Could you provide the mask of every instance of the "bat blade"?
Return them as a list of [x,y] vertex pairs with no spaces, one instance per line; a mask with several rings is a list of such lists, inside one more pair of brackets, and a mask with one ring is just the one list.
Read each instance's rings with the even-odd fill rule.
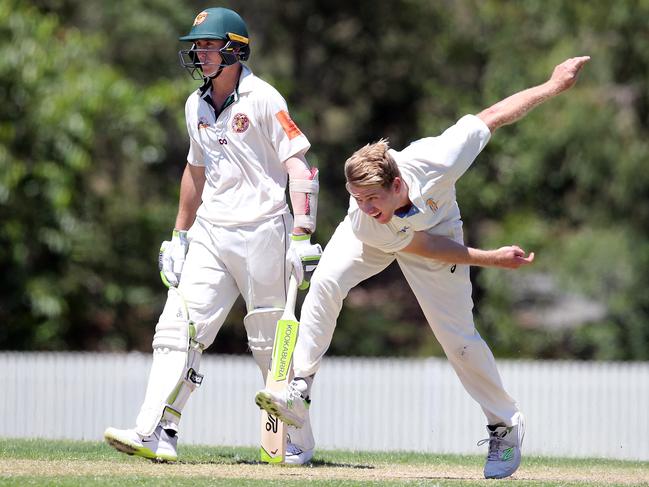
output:
[[299,322],[294,319],[285,319],[282,317],[277,324],[270,373],[267,379],[267,387],[269,384],[269,378],[273,384],[280,384],[284,387],[286,387],[291,370],[292,358],[296,343],[299,326]]
[[263,463],[284,463],[286,447],[286,425],[275,416],[270,414],[264,410],[261,410],[261,435],[260,458]]
[[[271,362],[266,381],[266,389],[275,392],[279,392],[285,389],[288,383],[292,378],[292,359],[297,339],[299,323],[295,317],[295,305],[297,294],[297,282],[294,276],[291,276],[284,312],[277,324]],[[262,410],[261,415],[261,439],[260,458],[263,463],[283,463],[285,458],[286,446],[287,441],[286,426],[279,418]]]

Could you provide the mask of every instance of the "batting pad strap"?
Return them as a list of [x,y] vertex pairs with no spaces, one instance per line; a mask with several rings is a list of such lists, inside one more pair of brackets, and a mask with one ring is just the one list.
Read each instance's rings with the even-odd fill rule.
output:
[[163,428],[176,430],[177,432],[182,412],[192,392],[202,384],[204,376],[198,372],[201,356],[201,350],[190,348],[187,353],[187,365],[184,369],[181,377],[176,386],[168,397],[164,408],[160,422]]

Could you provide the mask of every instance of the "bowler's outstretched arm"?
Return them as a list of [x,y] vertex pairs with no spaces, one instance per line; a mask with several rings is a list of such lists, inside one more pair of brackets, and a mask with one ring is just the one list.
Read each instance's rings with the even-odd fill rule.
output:
[[578,74],[587,61],[591,60],[589,56],[571,58],[556,66],[549,80],[542,84],[522,91],[510,96],[486,109],[477,115],[489,128],[492,133],[501,126],[513,123],[525,116],[532,109],[549,99],[569,89],[576,83]]

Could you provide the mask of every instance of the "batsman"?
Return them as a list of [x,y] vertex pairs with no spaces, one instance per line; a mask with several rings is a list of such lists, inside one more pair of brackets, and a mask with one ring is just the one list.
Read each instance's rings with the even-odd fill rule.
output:
[[[486,417],[488,438],[478,443],[489,443],[484,472],[485,478],[504,478],[513,474],[521,463],[521,448],[525,430],[524,418],[516,403],[504,389],[492,352],[475,328],[472,312],[471,284],[467,264],[494,265],[513,268],[531,262],[533,255],[526,257],[522,249],[512,246],[490,252],[463,248],[462,222],[455,192],[455,183],[470,166],[499,127],[517,121],[538,105],[572,87],[580,70],[590,57],[584,56],[569,59],[558,65],[545,83],[519,92],[474,115],[466,115],[439,136],[425,138],[414,142],[401,151],[394,151],[385,140],[360,148],[345,163],[346,187],[351,196],[348,214],[327,244],[302,307],[300,331],[294,354],[294,378],[284,391],[260,390],[256,397],[256,404],[291,424],[301,426],[308,417],[313,378],[331,341],[343,300],[354,286],[381,271],[396,260],[415,295],[433,332],[466,390],[480,405]],[[459,247],[448,246],[448,253],[440,252],[439,236],[451,237]],[[391,391],[377,391],[378,398]]]
[[[310,237],[316,226],[317,198],[319,189],[317,169],[310,167],[305,157],[311,143],[290,117],[286,102],[272,86],[256,76],[241,62],[249,59],[251,48],[247,25],[236,12],[223,8],[208,8],[197,15],[188,34],[179,38],[192,46],[179,52],[181,63],[201,85],[187,99],[185,109],[189,146],[186,164],[181,180],[179,207],[171,240],[163,243],[160,255],[161,277],[170,290],[153,338],[153,360],[143,404],[132,429],[107,428],[105,440],[119,451],[152,459],[175,461],[181,414],[190,395],[201,383],[200,365],[202,352],[213,343],[238,295],[243,295],[248,313],[244,320],[250,349],[265,381],[270,364],[276,324],[286,301],[289,276],[293,273],[302,287],[307,286],[304,269],[312,271],[321,253],[321,246],[311,244]],[[307,418],[304,429],[289,428],[285,463],[302,464],[310,458],[314,443]],[[286,200],[287,182],[293,210],[292,216]]]

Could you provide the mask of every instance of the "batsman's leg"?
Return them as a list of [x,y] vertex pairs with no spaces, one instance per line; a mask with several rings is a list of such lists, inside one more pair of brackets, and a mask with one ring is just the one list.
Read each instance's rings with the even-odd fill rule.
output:
[[203,345],[195,341],[195,328],[189,317],[184,299],[177,289],[171,288],[165,309],[157,326],[153,341],[154,355],[145,400],[138,416],[135,430],[121,430],[114,428],[108,428],[104,435],[110,445],[123,452],[148,458],[175,461],[177,457],[176,449],[178,425],[182,411],[191,393],[201,384],[203,377],[198,372]]
[[[249,347],[262,375],[263,383],[265,383],[271,364],[275,332],[277,321],[282,317],[283,308],[258,308],[247,314],[244,319],[244,324],[248,337]],[[286,425],[277,418],[262,409],[260,427],[260,456],[262,461],[266,463],[280,463],[284,461],[287,446],[286,431]]]
[[[239,246],[240,259],[247,264],[237,271],[233,271],[247,304],[249,312],[244,319],[250,349],[260,371],[265,384],[270,367],[277,324],[283,313],[287,295],[285,278],[291,274],[291,266],[285,257],[288,239],[287,230],[293,227],[290,215],[285,215],[251,227],[239,228],[239,233],[245,240],[245,245]],[[287,455],[287,451],[305,450],[303,443],[298,447],[292,444],[287,434],[287,425],[271,414],[262,410],[260,426],[260,452],[262,461],[269,463],[289,462],[303,464],[307,455]],[[311,434],[310,442],[301,442],[307,444],[312,456],[314,442]]]
[[170,289],[165,307],[157,325],[153,343],[154,355],[145,397],[133,429],[108,428],[105,433],[106,441],[120,451],[148,458],[156,458],[171,461],[176,460],[177,434],[182,411],[190,395],[202,382],[199,367],[202,350],[212,343],[239,293],[233,279],[217,254],[208,229],[198,219],[191,231],[192,237],[179,290]]

